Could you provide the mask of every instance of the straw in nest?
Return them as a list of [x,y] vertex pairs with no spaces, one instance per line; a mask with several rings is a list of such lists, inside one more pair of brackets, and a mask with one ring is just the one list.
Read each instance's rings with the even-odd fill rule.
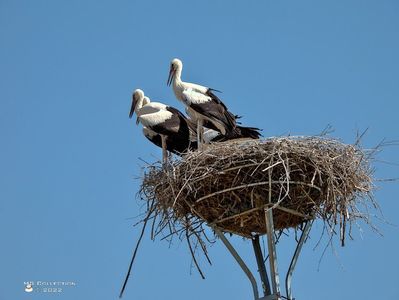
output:
[[203,247],[204,224],[216,225],[223,230],[249,238],[255,234],[266,234],[264,213],[264,209],[273,209],[275,230],[283,230],[289,228],[296,228],[306,220],[319,218],[323,220],[333,234],[338,233],[334,229],[338,224],[341,241],[343,245],[347,225],[359,218],[367,218],[366,214],[359,210],[359,204],[376,206],[372,194],[372,170],[370,166],[370,156],[357,145],[346,145],[335,139],[318,137],[284,137],[261,140],[240,140],[211,144],[203,151],[190,152],[182,158],[171,162],[167,172],[158,164],[147,167],[140,192],[141,197],[150,203],[149,208],[154,217],[153,236],[167,229],[167,237],[184,232],[198,239]]

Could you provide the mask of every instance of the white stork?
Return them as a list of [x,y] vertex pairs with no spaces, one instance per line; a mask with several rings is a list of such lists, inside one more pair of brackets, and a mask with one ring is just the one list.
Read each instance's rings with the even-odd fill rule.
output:
[[[167,84],[169,87],[173,82],[173,90],[178,100],[180,100],[187,108],[188,112],[197,122],[198,147],[201,147],[203,140],[203,128],[204,122],[210,123],[214,126],[208,128],[215,129],[227,137],[233,137],[237,136],[237,129],[236,116],[230,112],[228,110],[224,103],[214,94],[215,89],[195,84],[182,81],[181,77],[183,66],[182,61],[176,58],[171,61],[171,64]],[[252,128],[246,127],[244,131],[254,138],[258,138],[260,134],[256,128]]]
[[173,90],[178,100],[182,101],[190,112],[190,114],[195,115],[195,119],[197,120],[197,126],[198,142],[199,148],[203,141],[203,128],[202,128],[204,121],[208,121],[215,125],[216,129],[224,135],[234,130],[236,123],[234,115],[229,112],[221,100],[213,93],[213,89],[199,85],[182,81],[181,76],[183,65],[180,59],[174,58],[171,63],[167,84],[170,85],[173,83]]
[[143,131],[146,137],[155,144],[162,147],[163,151],[163,162],[166,163],[167,159],[167,150],[176,153],[183,153],[189,149],[191,141],[190,137],[195,136],[195,127],[186,118],[181,112],[174,108],[158,102],[151,102],[149,98],[144,96],[144,92],[140,89],[136,89],[133,94],[131,107],[129,115],[131,119],[135,111],[137,115],[136,124],[140,123],[144,126]]

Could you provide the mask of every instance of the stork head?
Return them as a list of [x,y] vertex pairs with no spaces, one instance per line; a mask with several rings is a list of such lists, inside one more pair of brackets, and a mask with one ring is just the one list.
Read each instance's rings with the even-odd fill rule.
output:
[[[144,92],[140,89],[136,89],[133,93],[132,98],[132,102],[130,111],[129,116],[131,119],[135,111],[139,110],[143,105],[144,97],[145,99]],[[138,119],[137,118],[136,124],[138,123]]]
[[183,65],[181,60],[177,58],[176,58],[171,61],[169,74],[167,82],[167,85],[170,86],[176,76],[176,72],[180,78],[181,73]]
[[143,102],[142,106],[146,106],[145,105],[150,103],[151,102],[149,98],[150,97],[145,96],[143,99],[143,100],[142,104]]

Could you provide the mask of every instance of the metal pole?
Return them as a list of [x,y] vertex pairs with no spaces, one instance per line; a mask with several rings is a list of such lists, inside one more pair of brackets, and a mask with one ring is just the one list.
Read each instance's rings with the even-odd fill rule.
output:
[[280,289],[278,269],[277,262],[277,258],[275,241],[274,232],[274,227],[272,209],[265,209],[265,216],[267,233],[269,260],[271,276],[272,288],[273,293],[279,298],[280,296]]
[[289,267],[286,278],[285,283],[286,287],[287,299],[291,300],[293,299],[292,297],[291,284],[293,272],[295,268],[299,255],[299,254],[311,228],[312,223],[311,221],[307,221],[304,229],[299,240]]
[[257,284],[255,279],[253,275],[249,269],[231,244],[224,235],[216,226],[212,226],[213,229],[218,236],[235,259],[245,273],[249,279],[251,283],[255,300],[259,300],[259,294]]
[[264,294],[264,296],[271,295],[271,290],[269,281],[266,269],[262,252],[259,241],[259,235],[255,235],[252,241],[253,246],[257,263],[258,267],[258,269],[262,283],[263,290]]

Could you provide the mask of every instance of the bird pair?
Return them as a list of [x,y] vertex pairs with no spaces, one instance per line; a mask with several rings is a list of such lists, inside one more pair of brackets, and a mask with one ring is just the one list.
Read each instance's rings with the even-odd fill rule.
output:
[[218,141],[222,141],[239,138],[251,138],[256,139],[260,137],[260,133],[258,128],[239,126],[237,120],[239,117],[230,112],[225,105],[215,94],[216,90],[196,84],[182,81],[181,77],[183,66],[182,61],[176,58],[171,62],[167,85],[172,85],[176,98],[185,105],[186,111],[190,118],[185,117],[179,110],[170,106],[157,102],[151,102],[149,98],[145,96],[143,91],[139,89],[134,91],[132,99],[132,104],[129,116],[131,119],[135,111],[137,115],[137,120],[136,124],[141,123],[143,126],[143,132],[146,137],[156,145],[162,147],[163,151],[163,160],[166,161],[167,157],[167,150],[180,155],[189,150],[203,149],[203,144]]

